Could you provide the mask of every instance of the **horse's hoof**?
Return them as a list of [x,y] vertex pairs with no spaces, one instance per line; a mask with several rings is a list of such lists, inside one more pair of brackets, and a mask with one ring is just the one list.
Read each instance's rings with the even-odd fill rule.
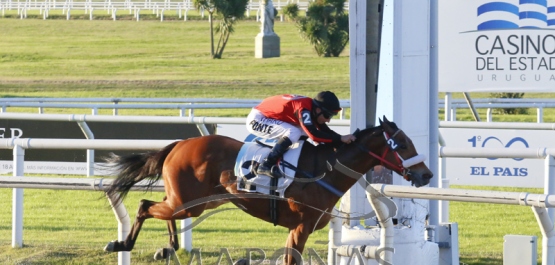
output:
[[154,260],[163,260],[167,258],[167,250],[163,248],[159,249],[158,249],[154,255]]
[[104,251],[110,252],[114,252],[115,244],[116,241],[115,240],[110,242],[105,246]]
[[240,259],[233,264],[235,265],[247,265],[249,264],[247,259],[243,258],[241,259]]

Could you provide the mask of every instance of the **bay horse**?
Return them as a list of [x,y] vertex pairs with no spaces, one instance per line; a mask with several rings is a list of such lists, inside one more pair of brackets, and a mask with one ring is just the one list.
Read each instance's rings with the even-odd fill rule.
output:
[[[119,204],[135,183],[148,178],[153,183],[163,177],[166,195],[161,202],[141,200],[137,215],[129,235],[124,241],[112,241],[105,247],[105,251],[131,251],[144,221],[150,218],[166,220],[170,236],[170,244],[175,250],[179,249],[175,220],[200,216],[205,210],[214,208],[230,201],[247,213],[262,220],[270,222],[270,203],[263,203],[266,199],[258,198],[237,190],[237,178],[234,174],[234,163],[243,143],[234,139],[217,135],[209,135],[175,142],[156,152],[119,157],[115,156],[112,164],[120,173],[106,192],[117,197]],[[284,199],[277,200],[278,217],[273,220],[274,224],[288,228],[290,232],[285,245],[284,265],[297,264],[294,253],[301,254],[309,236],[313,231],[324,228],[331,219],[331,212],[343,193],[352,187],[361,176],[377,165],[381,165],[399,174],[418,187],[428,184],[433,174],[425,164],[408,136],[392,122],[384,116],[379,126],[364,129],[356,134],[356,141],[340,146],[304,144],[300,155],[296,177],[307,180],[301,172],[310,172],[315,176],[323,176],[317,181],[294,181],[284,193]]]

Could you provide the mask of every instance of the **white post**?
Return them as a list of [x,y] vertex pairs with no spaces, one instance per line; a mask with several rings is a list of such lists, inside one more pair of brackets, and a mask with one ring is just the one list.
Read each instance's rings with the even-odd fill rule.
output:
[[[357,108],[360,110],[351,112],[351,120],[350,131],[354,131],[357,128],[365,128],[367,119],[365,109],[366,103],[366,81],[367,77],[366,68],[367,59],[366,54],[367,49],[366,47],[367,43],[366,39],[367,29],[366,17],[367,1],[357,1],[357,4],[350,5],[349,13],[352,17],[349,18],[350,44],[350,60],[349,62],[350,68],[351,105],[353,110]],[[366,192],[359,184],[355,185],[342,197],[340,209],[342,211],[351,213],[356,212],[362,212],[366,213],[364,205],[369,203],[365,200]],[[360,225],[360,220],[351,219],[348,226],[355,226]]]
[[[545,174],[544,179],[544,194],[555,194],[555,157],[551,155],[547,155],[545,159],[545,166],[544,170]],[[549,208],[547,209],[548,215],[551,221],[555,220],[555,209],[553,208]]]
[[487,114],[486,122],[492,122],[492,108],[488,108],[486,114],[487,112],[486,116]]
[[[190,229],[186,231],[182,234],[180,245],[183,246],[184,249],[189,252],[192,251],[192,229]],[[183,229],[188,226],[192,224],[192,218],[187,218],[182,220],[181,221],[181,229]]]
[[543,123],[543,107],[538,107],[537,110],[537,123]]
[[532,209],[536,218],[539,224],[542,235],[542,264],[555,264],[555,232],[552,220],[548,215],[546,208],[541,208],[533,206]]
[[[125,240],[131,229],[130,220],[128,213],[123,203],[115,204],[113,198],[107,195],[109,202],[116,217],[118,221],[118,240],[121,241]],[[131,264],[130,259],[130,251],[119,251],[118,254],[118,265],[127,265]]]
[[[12,248],[21,248],[23,245],[23,191],[25,191],[21,188],[13,188],[13,194],[12,227]],[[22,177],[24,174],[24,159],[25,151],[20,145],[15,145],[13,149],[13,177]]]
[[[429,168],[433,171],[439,170],[438,150],[439,142],[439,132],[438,101],[438,59],[438,0],[429,0],[430,9],[429,13],[430,19],[429,25],[430,29],[429,34],[430,38],[429,71],[429,105],[430,105],[428,118],[429,126],[429,145],[428,147],[430,159],[428,161]],[[434,200],[429,201],[429,225],[439,225],[440,219],[440,201]],[[437,177],[431,179],[429,185],[431,187],[438,187],[442,185],[442,180]]]
[[451,101],[452,97],[451,92],[446,92],[444,100],[444,120],[447,121],[452,121],[451,112]]
[[[439,205],[440,209],[439,210],[439,223],[448,223],[449,221],[449,201],[445,200],[441,200]],[[440,184],[441,186],[438,188],[449,188],[449,180],[445,178],[442,178]],[[441,158],[442,162],[442,173],[443,175],[445,170],[444,168],[445,164],[444,162],[445,158]]]

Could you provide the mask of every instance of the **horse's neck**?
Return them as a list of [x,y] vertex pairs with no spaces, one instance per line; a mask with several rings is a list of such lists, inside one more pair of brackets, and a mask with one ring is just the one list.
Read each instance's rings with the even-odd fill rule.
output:
[[[335,186],[342,187],[341,189],[348,190],[353,185],[365,174],[376,166],[380,165],[380,161],[353,144],[352,144],[336,154],[336,159],[334,167],[334,174],[333,182]],[[374,148],[371,149],[373,153],[380,155],[384,152],[384,145],[379,141],[382,136],[382,129],[379,127],[374,127],[363,133],[366,135],[360,137],[368,141],[372,141]]]
[[[324,177],[322,180],[331,185],[335,189],[342,192],[346,192],[350,187],[354,185],[362,175],[357,172],[352,170],[353,164],[349,162],[347,167],[351,167],[346,171],[352,171],[351,174],[344,175],[337,169],[338,165],[337,157],[333,147],[326,145],[320,145],[316,147],[312,145],[306,144],[303,148],[299,162],[299,168],[304,171],[315,176],[320,176],[325,173]],[[334,165],[330,173],[328,162],[332,165]]]
[[[302,151],[298,164],[300,169],[314,176],[319,176],[325,173],[324,181],[328,183],[336,189],[340,191],[345,192],[353,186],[362,176],[376,165],[379,165],[379,161],[370,157],[370,155],[364,154],[354,145],[349,146],[349,151],[342,154],[336,154],[331,146],[321,145],[316,147],[309,144],[305,144]],[[332,172],[328,171],[328,160],[333,166]]]

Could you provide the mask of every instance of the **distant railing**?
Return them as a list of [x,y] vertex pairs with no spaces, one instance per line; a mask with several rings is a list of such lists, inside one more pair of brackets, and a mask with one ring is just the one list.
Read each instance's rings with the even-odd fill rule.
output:
[[[538,123],[543,123],[544,111],[545,108],[551,108],[555,109],[555,99],[529,98],[481,98],[479,99],[472,99],[473,107],[477,109],[486,109],[486,121],[491,123],[493,114],[493,109],[527,108],[536,109],[536,119]],[[447,109],[448,113],[451,117],[450,121],[456,121],[456,113],[457,109],[462,108],[466,109],[471,107],[465,99],[452,99],[447,105],[445,100],[441,99],[439,101],[439,109]]]
[[[179,19],[187,20],[187,15],[190,10],[196,10],[193,0],[173,1],[169,0],[157,1],[148,0],[138,1],[125,0],[121,1],[104,0],[98,1],[87,0],[81,1],[66,0],[62,1],[50,0],[43,0],[39,1],[35,0],[0,0],[0,12],[3,17],[6,10],[17,10],[17,15],[22,19],[27,17],[29,11],[38,10],[40,15],[45,19],[49,17],[49,12],[53,10],[62,11],[62,14],[66,15],[66,19],[69,20],[73,11],[77,10],[82,11],[86,14],[89,14],[89,19],[93,20],[93,12],[100,10],[111,15],[112,19],[116,21],[116,17],[117,12],[122,10],[127,11],[139,22],[141,11],[149,11],[162,21],[163,21],[165,12],[175,12]],[[273,4],[278,11],[290,3],[296,3],[301,11],[307,11],[310,1],[289,0],[285,1],[280,0],[276,0]],[[257,22],[260,18],[260,9],[262,5],[260,1],[251,1],[247,4],[246,15],[249,18],[251,12],[255,12]],[[203,18],[204,16],[204,10],[197,10]],[[349,10],[348,1],[345,4],[345,10]],[[283,14],[279,11],[280,20],[283,21]]]
[[[97,113],[98,109],[112,109],[114,116],[118,114],[118,109],[179,109],[179,116],[194,117],[194,109],[249,109],[260,103],[261,99],[223,99],[201,98],[0,98],[0,113],[6,113],[9,107],[19,107],[38,108],[38,113],[44,113],[44,108],[80,108],[91,109],[93,115]],[[340,100],[340,105],[343,109],[350,108],[350,100]],[[343,110],[339,115],[341,120],[346,117]]]

